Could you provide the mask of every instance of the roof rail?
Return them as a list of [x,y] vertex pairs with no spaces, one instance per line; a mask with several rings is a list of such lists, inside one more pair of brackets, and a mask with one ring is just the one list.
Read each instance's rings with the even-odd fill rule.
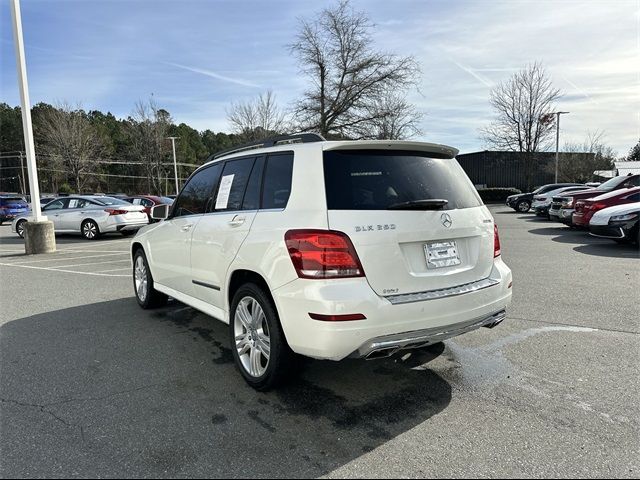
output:
[[283,145],[301,143],[309,143],[325,141],[324,137],[316,133],[300,133],[296,134],[276,136],[260,140],[222,151],[213,155],[213,159],[217,159],[224,156],[249,150],[263,148],[271,147],[279,145]]

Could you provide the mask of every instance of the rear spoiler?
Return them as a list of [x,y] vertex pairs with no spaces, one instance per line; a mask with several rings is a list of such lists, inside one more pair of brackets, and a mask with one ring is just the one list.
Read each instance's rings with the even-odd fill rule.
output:
[[360,140],[356,141],[329,141],[323,144],[324,151],[339,150],[361,150],[365,149],[384,150],[400,150],[416,152],[423,152],[431,155],[437,158],[453,158],[460,152],[456,148],[444,145],[424,142],[402,141],[376,140]]

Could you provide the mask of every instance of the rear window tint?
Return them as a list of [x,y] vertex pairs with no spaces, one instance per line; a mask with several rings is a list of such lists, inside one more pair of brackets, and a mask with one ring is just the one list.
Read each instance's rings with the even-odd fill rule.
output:
[[293,163],[293,153],[280,154],[269,155],[266,164],[263,184],[262,205],[262,209],[285,209],[291,192]]
[[26,206],[28,205],[26,201],[24,199],[20,198],[10,198],[4,197],[6,198],[0,198],[0,205],[9,205]]
[[433,159],[420,152],[365,150],[357,151],[329,151],[324,153],[324,171],[328,210],[382,210],[399,203],[433,199],[443,199],[449,202],[444,208],[448,210],[476,207],[482,205],[482,201],[463,170],[455,159]]

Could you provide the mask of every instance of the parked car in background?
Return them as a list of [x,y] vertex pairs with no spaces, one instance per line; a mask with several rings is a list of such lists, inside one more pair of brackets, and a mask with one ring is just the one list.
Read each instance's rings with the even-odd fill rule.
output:
[[298,361],[295,354],[338,361],[347,358],[383,358],[402,350],[423,347],[483,326],[493,327],[505,318],[505,310],[511,300],[512,274],[501,258],[500,242],[494,219],[456,159],[457,149],[441,145],[400,141],[324,141],[319,135],[309,135],[281,137],[219,156],[196,170],[185,185],[170,212],[165,205],[153,207],[153,216],[165,220],[144,228],[133,238],[131,249],[135,295],[142,308],[162,306],[168,295],[227,323],[233,357],[246,382],[258,390],[269,389],[284,380]]
[[590,234],[597,237],[608,238],[620,243],[636,243],[640,248],[640,202],[634,202],[605,208],[595,213],[592,217],[589,224]]
[[29,210],[29,206],[27,202],[23,197],[15,195],[9,195],[5,196],[0,196],[0,225],[6,221],[11,221],[18,216],[27,213]]
[[538,216],[542,216],[550,218],[550,209],[552,202],[552,198],[553,196],[574,191],[584,190],[585,185],[575,185],[577,186],[564,187],[553,190],[546,193],[534,195],[531,207]]
[[573,227],[573,215],[575,208],[575,202],[578,200],[595,197],[612,191],[624,188],[630,188],[640,186],[640,175],[635,175],[619,176],[611,179],[595,188],[583,190],[564,195],[554,196],[552,200],[552,209],[559,209],[559,220],[569,226]]
[[534,196],[543,194],[562,187],[581,185],[577,183],[556,183],[542,186],[533,191],[533,192],[514,195],[507,197],[506,201],[506,205],[512,208],[516,211],[522,213],[528,212],[531,208]]
[[[54,223],[55,233],[79,233],[88,240],[95,240],[103,234],[118,232],[126,236],[134,234],[138,229],[148,224],[148,218],[141,206],[135,206],[122,200],[110,197],[86,196],[74,196],[60,197],[47,204],[42,210],[43,214]],[[20,236],[24,237],[25,224],[29,216],[29,211],[13,219],[12,230]]]
[[575,203],[575,210],[572,219],[573,225],[579,228],[587,228],[592,216],[598,211],[611,206],[626,204],[640,201],[640,187],[633,188],[616,190],[593,198],[577,200]]
[[123,197],[122,199],[134,205],[138,205],[144,207],[144,211],[147,215],[151,223],[152,222],[151,215],[151,209],[156,205],[166,204],[169,205],[173,204],[173,200],[167,197],[156,196],[148,195],[138,195],[136,196],[131,196]]

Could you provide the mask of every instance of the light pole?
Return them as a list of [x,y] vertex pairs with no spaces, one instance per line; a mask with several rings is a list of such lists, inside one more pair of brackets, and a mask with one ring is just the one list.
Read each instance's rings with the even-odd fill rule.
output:
[[18,79],[21,101],[21,109],[27,166],[29,178],[29,185],[31,200],[31,209],[34,217],[25,224],[25,250],[27,254],[52,252],[56,249],[53,223],[48,221],[41,211],[38,178],[30,105],[22,28],[20,5],[19,0],[11,0],[11,7]]
[[564,112],[558,111],[560,112],[555,112],[556,118],[556,143],[555,166],[555,183],[558,183],[558,178],[559,158],[559,144],[560,122],[560,114],[568,114],[571,112]]
[[169,137],[167,138],[171,140],[172,144],[173,155],[174,167],[175,185],[176,189],[176,195],[178,195],[179,191],[178,179],[177,168],[176,154],[175,145],[175,140],[181,138],[179,137]]

